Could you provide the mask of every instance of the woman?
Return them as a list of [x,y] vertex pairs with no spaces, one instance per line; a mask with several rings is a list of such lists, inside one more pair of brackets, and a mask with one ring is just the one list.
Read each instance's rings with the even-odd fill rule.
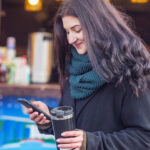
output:
[[[54,28],[55,42],[55,47],[57,51],[58,62],[60,77],[60,81],[62,89],[62,99],[59,105],[72,106],[74,109],[77,130],[62,133],[62,138],[55,140],[59,143],[58,148],[68,148],[78,150],[82,149],[91,150],[146,150],[150,149],[150,105],[149,90],[148,86],[150,71],[149,67],[150,63],[149,54],[141,40],[128,26],[126,22],[127,18],[117,10],[108,2],[105,0],[65,0],[58,11],[56,16]],[[30,114],[30,118],[35,121],[38,125],[40,132],[47,134],[52,133],[51,123],[42,115],[29,109],[26,112]],[[43,102],[34,102],[35,105],[49,114],[49,109]]]

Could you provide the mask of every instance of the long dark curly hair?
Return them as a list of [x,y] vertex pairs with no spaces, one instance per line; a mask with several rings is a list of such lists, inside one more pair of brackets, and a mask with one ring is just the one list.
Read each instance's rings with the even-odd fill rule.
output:
[[68,15],[74,16],[78,18],[81,24],[87,47],[87,51],[89,55],[90,60],[94,68],[100,76],[104,78],[107,82],[111,82],[112,80],[116,80],[116,85],[120,83],[125,79],[126,79],[133,90],[134,94],[138,96],[140,92],[147,88],[150,72],[150,57],[149,53],[144,45],[143,41],[131,30],[128,24],[128,17],[123,13],[119,11],[111,4],[105,0],[65,0],[60,7],[56,15],[54,27],[54,45],[57,52],[58,60],[58,65],[60,76],[60,82],[63,89],[64,83],[64,77],[66,77],[66,61],[68,61],[70,57],[70,46],[67,41],[65,30],[63,29],[62,18],[63,16]]

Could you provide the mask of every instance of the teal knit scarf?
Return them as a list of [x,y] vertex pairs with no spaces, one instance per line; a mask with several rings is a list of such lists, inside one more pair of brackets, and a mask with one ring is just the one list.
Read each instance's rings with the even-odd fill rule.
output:
[[78,54],[75,48],[72,48],[72,57],[71,62],[69,68],[70,75],[69,78],[70,85],[71,91],[71,96],[75,99],[83,99],[88,97],[89,96],[100,87],[103,85],[104,85],[105,81],[101,78],[99,76],[94,70],[92,66],[87,53],[82,55]]

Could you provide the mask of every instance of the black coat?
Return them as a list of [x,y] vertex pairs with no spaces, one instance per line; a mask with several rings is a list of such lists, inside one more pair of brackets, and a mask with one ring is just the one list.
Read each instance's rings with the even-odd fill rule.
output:
[[[86,146],[87,150],[150,150],[150,94],[148,90],[142,94],[138,98],[133,94],[131,88],[125,83],[124,83],[117,87],[112,83],[106,84],[101,87],[93,94],[89,97],[85,99],[79,100],[75,100],[71,97],[69,83],[67,83],[64,89],[64,94],[60,105],[71,106],[74,108],[75,117],[76,123],[76,128],[86,131],[87,142]],[[51,133],[51,129],[41,132],[47,133]]]

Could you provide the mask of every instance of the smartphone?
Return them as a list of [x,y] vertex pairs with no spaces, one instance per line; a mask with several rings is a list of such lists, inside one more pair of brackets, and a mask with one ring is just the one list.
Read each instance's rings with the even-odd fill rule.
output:
[[29,101],[25,99],[21,98],[19,98],[18,101],[20,103],[27,108],[31,108],[34,110],[32,111],[37,111],[39,113],[43,113],[47,120],[51,120],[50,116],[46,113],[44,112],[40,109],[34,105]]

